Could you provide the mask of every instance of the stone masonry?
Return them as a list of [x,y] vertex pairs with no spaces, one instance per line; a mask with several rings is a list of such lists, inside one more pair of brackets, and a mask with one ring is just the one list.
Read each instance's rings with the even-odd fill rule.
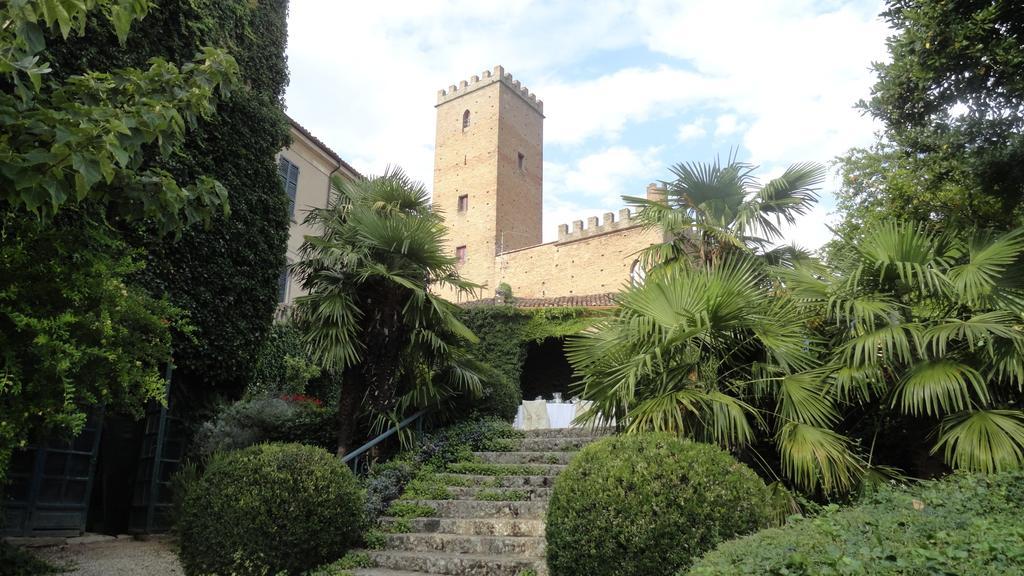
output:
[[[451,252],[461,257],[460,272],[468,279],[486,287],[480,297],[489,298],[501,283],[509,283],[516,298],[545,298],[613,292],[628,283],[639,251],[662,240],[660,232],[640,228],[627,210],[588,219],[560,226],[557,241],[542,244],[543,167],[543,102],[498,66],[438,92],[433,204],[445,216]],[[657,197],[664,192],[653,185],[648,187],[647,197]],[[458,300],[453,293],[439,289],[440,294]]]

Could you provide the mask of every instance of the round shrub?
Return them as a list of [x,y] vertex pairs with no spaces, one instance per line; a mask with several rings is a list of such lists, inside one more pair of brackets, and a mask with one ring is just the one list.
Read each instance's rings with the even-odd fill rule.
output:
[[364,525],[364,497],[353,474],[341,461],[321,448],[296,444],[263,444],[233,452],[214,455],[201,479],[190,487],[184,499],[180,528],[181,561],[186,575],[229,575],[298,574],[337,558],[358,542]]
[[666,434],[644,434],[605,438],[585,448],[556,480],[547,516],[547,560],[552,576],[648,576],[671,575],[720,542],[768,525],[772,517],[771,492],[754,472],[717,447],[682,440]]
[[828,507],[821,516],[799,519],[784,527],[765,530],[743,538],[724,543],[696,563],[689,572],[680,571],[691,576],[722,576],[740,574],[755,576],[841,574],[853,576],[907,576],[923,574],[954,574],[962,576],[1024,574],[1024,527],[1018,512],[1024,505],[1024,471],[1019,470],[991,476],[958,474],[941,481],[926,482],[909,490],[886,488],[850,508]]

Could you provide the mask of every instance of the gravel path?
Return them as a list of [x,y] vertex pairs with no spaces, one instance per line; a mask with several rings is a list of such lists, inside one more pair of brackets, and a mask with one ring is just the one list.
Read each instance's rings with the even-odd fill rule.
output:
[[37,555],[57,565],[67,567],[66,576],[183,576],[183,571],[169,539],[165,537],[155,537],[145,541],[134,540],[129,538],[119,538],[115,540],[84,544],[72,544],[54,547],[32,549]]

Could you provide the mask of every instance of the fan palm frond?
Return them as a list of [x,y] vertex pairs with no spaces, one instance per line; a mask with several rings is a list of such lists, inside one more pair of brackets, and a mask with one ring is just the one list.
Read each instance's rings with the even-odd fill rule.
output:
[[953,468],[986,472],[994,472],[1024,465],[1024,413],[1020,410],[977,410],[955,414],[946,418],[943,422],[939,439],[932,452],[943,451],[946,462]]

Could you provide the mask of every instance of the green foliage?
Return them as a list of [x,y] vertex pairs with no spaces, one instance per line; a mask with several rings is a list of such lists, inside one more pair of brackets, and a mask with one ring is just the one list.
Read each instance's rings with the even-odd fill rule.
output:
[[38,558],[26,550],[4,542],[0,542],[0,576],[37,576],[47,574],[54,574],[64,572],[62,568],[50,564]]
[[768,269],[756,259],[734,255],[706,264],[670,263],[652,271],[643,285],[631,287],[620,296],[620,309],[589,332],[567,342],[568,358],[581,378],[580,396],[595,403],[583,417],[599,426],[614,418],[630,432],[665,431],[726,447],[745,447],[763,439],[774,441],[785,462],[795,463],[788,470],[790,479],[803,489],[847,490],[856,482],[861,464],[846,440],[832,431],[838,399],[813,371],[821,368],[819,339],[808,327],[814,316],[774,288]]
[[459,474],[493,476],[536,475],[547,475],[548,469],[539,466],[529,465],[505,464],[500,464],[473,462],[457,462],[449,465],[446,469],[449,472]]
[[98,13],[117,33],[107,38],[113,46],[129,41],[128,28],[149,12],[149,2],[74,2],[47,0],[4,3],[0,33],[0,114],[4,134],[0,147],[0,347],[4,352],[0,365],[0,480],[11,450],[36,434],[77,433],[89,408],[102,403],[112,410],[138,411],[146,399],[163,397],[160,367],[170,359],[171,327],[187,340],[191,336],[178,311],[157,294],[152,298],[129,281],[143,271],[142,256],[127,245],[115,227],[145,221],[158,233],[176,232],[192,222],[207,222],[227,208],[224,188],[203,171],[174,175],[159,166],[176,159],[203,123],[214,115],[214,104],[237,87],[237,63],[224,52],[195,44],[172,61],[186,62],[179,67],[165,59],[107,62],[77,70],[77,75],[51,74],[45,58],[73,43],[94,41]]
[[307,383],[320,375],[320,368],[308,360],[303,344],[301,332],[289,323],[274,323],[257,355],[252,380],[247,389],[247,394],[253,395],[303,394],[307,393]]
[[255,356],[269,328],[277,302],[278,278],[283,268],[289,223],[288,202],[277,173],[276,155],[287,143],[287,127],[281,104],[288,76],[284,53],[286,38],[286,0],[163,0],[134,29],[121,46],[109,26],[88,25],[86,37],[72,37],[48,50],[54,76],[64,78],[87,70],[129,66],[142,67],[154,56],[173,62],[186,62],[203,46],[217,46],[229,52],[237,61],[239,82],[218,106],[216,114],[200,120],[181,150],[171,158],[154,162],[152,166],[188,183],[204,175],[216,178],[230,194],[231,217],[216,217],[207,228],[191,228],[176,238],[154,236],[151,224],[126,227],[132,245],[145,249],[147,267],[134,278],[156,296],[166,296],[187,313],[194,332],[175,336],[175,387],[200,402],[214,389],[224,396],[239,396],[249,383]]
[[1024,311],[1024,267],[1024,228],[1002,234],[972,233],[948,228],[943,234],[928,226],[884,220],[865,229],[864,239],[835,254],[832,270],[800,266],[784,275],[786,285],[800,306],[821,318],[828,354],[822,361],[823,385],[850,402],[884,407],[906,418],[928,419],[937,437],[931,452],[942,452],[950,467],[989,472],[1024,465],[1024,413],[1020,391],[1024,376],[1024,338],[1020,314]]
[[[408,497],[446,499],[450,497],[446,487],[452,485],[450,475],[437,473],[450,465],[460,461],[473,459],[473,451],[485,451],[497,441],[511,441],[522,437],[523,433],[512,429],[507,422],[494,418],[484,418],[463,421],[429,434],[420,440],[415,447],[382,464],[374,467],[367,481],[367,509],[369,518],[375,519],[385,513],[389,504],[399,498],[405,492]],[[415,477],[416,485],[409,484]]]
[[372,560],[366,553],[349,552],[345,556],[338,560],[329,564],[318,567],[304,574],[304,576],[350,576],[353,574],[352,570],[362,568],[369,568],[375,566]]
[[437,511],[430,506],[410,501],[398,500],[390,504],[387,510],[388,516],[407,519],[423,517],[431,517],[435,515]]
[[264,442],[295,442],[333,449],[335,442],[335,412],[307,399],[287,399],[271,397],[254,397],[241,400],[227,406],[212,420],[203,424],[196,434],[192,451],[201,458],[207,458],[216,452],[237,450]]
[[477,339],[457,318],[455,305],[433,294],[427,286],[446,286],[469,294],[476,286],[458,276],[455,258],[447,254],[444,247],[446,229],[442,216],[431,210],[426,189],[396,168],[381,176],[350,182],[335,178],[329,207],[311,210],[305,223],[321,231],[318,236],[307,236],[300,250],[300,260],[293,267],[307,293],[295,299],[295,316],[313,361],[341,383],[341,398],[339,402],[340,450],[354,449],[356,428],[361,410],[377,418],[394,418],[413,409],[439,405],[458,392],[478,396],[482,387],[476,364],[461,347]]
[[[885,124],[880,151],[868,153],[884,160],[881,179],[910,182],[915,194],[891,191],[909,201],[901,206],[897,197],[888,202],[889,190],[882,188],[883,203],[893,210],[888,216],[944,221],[961,226],[981,226],[1008,229],[1021,222],[1024,187],[1024,84],[1018,71],[1024,66],[1024,20],[1019,2],[1012,0],[981,2],[966,0],[890,0],[882,16],[895,32],[888,40],[889,62],[874,64],[878,78],[869,100],[859,105]],[[848,213],[853,218],[867,217],[868,210]],[[844,196],[859,197],[855,188],[847,187]],[[860,152],[856,151],[847,158],[856,159]]]
[[27,212],[48,222],[63,206],[97,202],[117,217],[133,220],[149,219],[163,232],[178,231],[190,222],[209,219],[219,210],[226,210],[226,191],[217,181],[202,177],[195,185],[181,188],[171,174],[151,165],[154,158],[168,159],[182,150],[186,126],[194,130],[200,119],[212,116],[216,96],[227,97],[238,73],[235,60],[222,51],[207,47],[183,57],[195,59],[181,68],[163,59],[152,59],[147,70],[124,68],[94,71],[56,81],[49,77],[49,67],[41,60],[47,47],[45,30],[58,30],[65,41],[72,31],[81,37],[90,18],[102,11],[116,27],[119,41],[125,42],[130,24],[146,15],[150,2],[115,3],[109,0],[87,4],[50,1],[39,3],[9,2],[4,10],[5,25],[0,31],[0,71],[9,89],[0,91],[0,116],[3,120],[5,138],[0,143],[0,201],[4,209]]
[[717,447],[680,440],[666,434],[647,434],[606,438],[585,447],[556,481],[547,516],[547,560],[552,576],[647,576],[670,575],[689,566],[691,561],[724,540],[762,528],[770,523],[769,488],[748,468]]
[[364,499],[356,479],[346,465],[323,449],[295,444],[264,444],[234,452],[218,454],[212,458],[201,480],[186,493],[180,530],[181,560],[186,574],[298,574],[334,559],[359,542],[364,523]]
[[783,238],[779,227],[784,223],[794,224],[798,216],[806,214],[817,201],[817,187],[824,181],[825,169],[814,163],[791,164],[781,176],[761,185],[753,175],[757,167],[731,157],[725,166],[717,159],[713,164],[681,163],[671,167],[675,180],[665,182],[666,190],[663,198],[653,199],[624,196],[624,200],[639,208],[638,221],[647,227],[661,230],[667,240],[643,251],[646,268],[673,261],[695,259],[701,262],[711,262],[733,252],[768,254],[786,252],[787,248],[768,251],[769,247]]
[[959,576],[986,576],[992,574],[1024,574],[1024,531],[1017,512],[1024,503],[1024,474],[1016,471],[992,476],[957,474],[941,481],[929,482],[907,489],[885,488],[850,508],[830,507],[814,518],[799,519],[784,527],[768,529],[746,537],[724,543],[701,559],[687,574],[694,576],[734,575],[765,576],[790,575],[908,576],[922,574],[955,574]]
[[479,342],[469,350],[474,357],[498,373],[485,382],[483,396],[478,400],[465,399],[456,405],[455,411],[486,416],[493,415],[511,422],[522,400],[520,378],[529,342],[542,342],[545,338],[559,338],[580,332],[595,322],[595,312],[582,308],[519,309],[511,306],[481,306],[463,310],[461,320],[479,337]]

